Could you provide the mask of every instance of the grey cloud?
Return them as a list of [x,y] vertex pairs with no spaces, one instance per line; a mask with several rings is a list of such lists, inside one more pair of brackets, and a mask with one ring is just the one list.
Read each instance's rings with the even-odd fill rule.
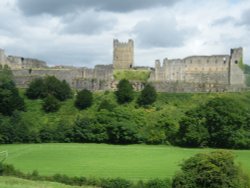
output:
[[83,14],[82,13],[74,14],[69,15],[63,18],[63,23],[64,21],[65,27],[63,28],[63,32],[71,34],[88,34],[88,35],[101,33],[103,31],[112,29],[115,24],[118,23],[116,19],[109,16],[105,16],[104,14],[100,15],[93,11],[88,11]]
[[179,29],[175,20],[176,19],[171,16],[167,16],[159,18],[157,17],[153,18],[149,21],[144,21],[137,24],[134,29],[134,33],[138,42],[141,47],[176,47],[183,45],[186,39],[186,36],[190,34],[190,33],[183,29]]
[[241,20],[237,23],[240,25],[245,25],[250,26],[250,9],[246,10],[242,13]]
[[17,2],[20,9],[27,15],[36,15],[44,13],[55,15],[59,15],[71,12],[77,10],[93,9],[97,10],[115,12],[128,12],[141,9],[145,9],[160,6],[170,6],[181,0],[19,0]]
[[229,23],[235,24],[236,22],[235,18],[234,18],[230,16],[226,16],[228,17],[224,17],[216,20],[211,24],[214,26],[220,25],[218,26]]

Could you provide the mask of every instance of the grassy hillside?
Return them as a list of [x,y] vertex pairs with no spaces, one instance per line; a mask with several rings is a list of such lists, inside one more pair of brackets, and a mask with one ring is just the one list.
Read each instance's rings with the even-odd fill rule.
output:
[[[77,188],[77,186],[68,186],[63,184],[57,183],[48,182],[40,181],[35,181],[27,180],[11,177],[4,177],[0,176],[0,187],[3,188]],[[90,188],[92,187],[86,186],[82,187],[83,188]]]
[[[19,145],[0,145],[0,151],[5,150],[9,151],[9,156],[5,163],[13,164],[18,169],[25,172],[31,172],[36,169],[41,175],[52,175],[58,173],[65,174],[71,176],[97,177],[114,178],[119,177],[131,180],[146,180],[154,178],[171,178],[179,168],[179,164],[184,160],[197,153],[210,151],[213,149],[188,149],[175,147],[161,146],[133,145],[122,146],[118,145],[94,144],[32,144],[28,145],[23,144]],[[244,170],[250,174],[250,164],[249,160],[250,156],[250,150],[238,150],[233,152],[235,153],[237,162],[241,163]]]
[[146,70],[114,70],[114,78],[117,80],[125,79],[130,80],[143,81],[147,81],[150,75],[150,71]]
[[[45,128],[47,132],[58,132],[54,129],[62,130],[61,127],[72,127],[78,117],[90,117],[93,119],[100,118],[104,121],[112,120],[115,118],[125,120],[135,124],[139,130],[140,136],[147,139],[145,143],[155,144],[160,143],[165,143],[166,137],[168,133],[173,134],[178,128],[180,119],[184,116],[186,112],[200,105],[205,103],[209,100],[218,96],[230,98],[240,101],[241,105],[249,108],[250,102],[250,92],[234,93],[212,93],[180,94],[158,93],[157,101],[151,106],[146,108],[140,107],[136,104],[136,96],[134,101],[128,104],[122,105],[117,104],[115,96],[113,92],[98,92],[94,93],[94,104],[88,109],[80,111],[74,107],[74,99],[70,99],[61,103],[61,107],[59,111],[54,113],[45,113],[42,109],[42,100],[29,100],[23,95],[24,91],[22,91],[22,94],[25,99],[26,108],[26,112],[21,112],[22,120],[31,130],[33,136],[34,135],[39,135],[41,130]],[[99,107],[103,100],[108,100],[113,104],[112,111],[99,111]],[[33,142],[40,142],[39,136],[37,136],[38,140],[32,141]],[[164,128],[165,125],[169,126],[170,130]],[[134,95],[138,96],[139,92]],[[63,140],[62,142],[68,142]],[[166,130],[169,132],[164,132]]]

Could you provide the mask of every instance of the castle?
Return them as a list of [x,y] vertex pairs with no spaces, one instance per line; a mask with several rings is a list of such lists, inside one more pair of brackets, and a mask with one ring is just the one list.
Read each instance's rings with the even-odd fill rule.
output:
[[[150,68],[150,76],[148,80],[159,92],[210,92],[233,91],[242,91],[245,87],[245,76],[241,68],[243,56],[243,48],[238,48],[236,49],[231,49],[230,55],[195,56],[187,57],[183,59],[164,59],[162,65],[159,60],[156,60],[154,68]],[[31,80],[38,77],[43,77],[47,75],[52,75],[62,80],[66,80],[73,89],[81,89],[85,88],[91,90],[115,90],[118,80],[114,80],[113,73],[114,70],[128,70],[135,69],[134,64],[134,43],[131,39],[124,43],[115,39],[113,42],[113,64],[107,65],[96,65],[93,69],[84,67],[80,68],[63,66],[59,67],[48,67],[45,62],[35,59],[11,56],[6,56],[3,50],[0,50],[0,65],[8,65],[12,70],[17,86],[22,87],[27,87]],[[131,81],[136,89],[138,90],[142,89],[145,83],[133,80],[135,81]],[[140,69],[149,69],[144,67],[140,67]]]

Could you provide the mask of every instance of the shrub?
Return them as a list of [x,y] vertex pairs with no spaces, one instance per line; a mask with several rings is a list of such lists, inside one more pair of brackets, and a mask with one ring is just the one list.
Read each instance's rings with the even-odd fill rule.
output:
[[128,188],[132,187],[132,183],[129,181],[124,179],[118,178],[114,179],[102,179],[101,182],[101,187],[104,188]]
[[20,96],[18,90],[15,85],[15,84],[12,80],[6,79],[1,80],[1,76],[0,78],[0,113],[4,115],[8,116],[12,115],[15,110],[17,110],[24,111],[25,109],[24,99]]
[[37,78],[33,80],[32,80],[27,89],[25,95],[26,93],[26,96],[30,99],[34,99],[43,98],[46,94],[45,95],[46,90],[44,80],[41,78]]
[[81,109],[85,109],[91,106],[93,101],[93,96],[92,92],[89,91],[89,90],[83,89],[85,90],[80,90],[82,91],[78,92],[75,102],[75,105],[78,109],[83,110]]
[[130,84],[128,80],[124,79],[120,80],[120,81],[117,86],[117,90],[115,94],[116,94],[117,100],[120,104],[128,103],[132,101],[134,97],[134,93],[132,85]]
[[58,99],[58,100],[63,101],[71,97],[71,91],[70,87],[66,81],[65,80],[63,81],[58,80],[55,76],[48,76],[44,79],[45,87],[46,96],[51,95],[52,95]]
[[234,161],[234,157],[232,153],[225,151],[216,151],[211,153],[201,154],[197,154],[182,163],[181,168],[181,172],[175,175],[172,186],[174,188],[207,188],[229,188],[227,187],[236,188],[244,188],[249,187],[249,178],[245,175],[244,175],[239,167],[235,165]]
[[46,97],[43,102],[43,110],[48,113],[51,112],[55,112],[59,110],[60,106],[59,101],[52,95],[50,95]]
[[150,105],[156,101],[157,95],[155,88],[149,84],[146,84],[145,88],[142,90],[140,96],[138,98],[137,103],[142,106]]
[[162,180],[160,179],[152,179],[154,180],[149,180],[149,181],[145,183],[145,188],[171,188],[171,182],[167,179]]
[[108,111],[112,111],[116,106],[111,100],[105,99],[103,99],[98,108],[98,111],[100,111],[104,109]]
[[115,144],[125,144],[138,143],[139,138],[138,137],[138,130],[136,125],[132,122],[127,120],[128,121],[117,122],[113,122],[108,128],[108,130],[109,142]]

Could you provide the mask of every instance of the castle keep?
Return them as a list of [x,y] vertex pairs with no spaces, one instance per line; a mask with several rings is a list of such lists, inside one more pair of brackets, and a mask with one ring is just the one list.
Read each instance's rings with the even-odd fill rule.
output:
[[[157,91],[162,92],[211,92],[234,91],[240,91],[245,88],[245,76],[242,69],[240,67],[243,63],[243,48],[237,48],[236,49],[232,49],[229,55],[194,56],[187,57],[183,59],[169,59],[165,58],[161,64],[160,60],[155,60],[155,67],[148,69],[148,67],[140,67],[140,69],[150,70],[150,76],[147,81],[154,85]],[[115,90],[118,82],[119,81],[114,79],[114,70],[128,70],[139,69],[134,66],[134,43],[132,39],[125,43],[114,40],[113,43],[113,64],[107,65],[96,65],[93,69],[84,67],[80,68],[65,66],[48,67],[45,61],[35,59],[12,56],[6,56],[3,50],[0,50],[0,65],[8,65],[12,70],[17,87],[27,87],[30,82],[35,78],[47,76],[47,75],[54,76],[61,80],[66,80],[73,89],[88,89],[93,91],[100,90]],[[133,84],[135,89],[139,90],[144,87],[144,83],[137,81],[131,81]]]
[[113,42],[113,67],[116,69],[129,69],[133,67],[134,63],[134,44],[133,40],[130,39],[127,43],[125,42],[119,42],[116,38]]

